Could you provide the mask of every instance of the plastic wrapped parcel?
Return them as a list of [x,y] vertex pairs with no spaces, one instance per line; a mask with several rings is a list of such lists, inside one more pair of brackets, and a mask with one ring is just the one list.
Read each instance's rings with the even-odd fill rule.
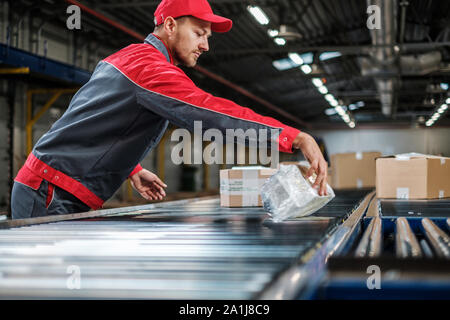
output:
[[315,175],[306,180],[297,165],[280,165],[280,169],[265,182],[261,190],[261,195],[265,211],[268,211],[274,222],[279,222],[291,218],[306,216],[315,212],[324,206],[336,196],[331,187],[327,184],[327,196],[319,196],[317,190],[312,187],[312,184],[316,178]]

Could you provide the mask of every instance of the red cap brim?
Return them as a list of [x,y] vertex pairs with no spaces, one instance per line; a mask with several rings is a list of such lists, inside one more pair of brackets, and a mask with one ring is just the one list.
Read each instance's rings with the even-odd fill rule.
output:
[[208,13],[204,14],[199,14],[191,15],[201,20],[211,22],[211,31],[220,33],[224,33],[229,31],[232,27],[232,20],[228,19],[224,17],[220,16],[211,13]]

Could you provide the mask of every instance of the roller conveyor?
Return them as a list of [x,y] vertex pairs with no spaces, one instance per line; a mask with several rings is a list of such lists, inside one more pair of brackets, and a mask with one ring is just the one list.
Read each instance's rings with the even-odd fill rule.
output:
[[408,222],[406,218],[402,217],[396,220],[396,256],[402,258],[408,258],[412,257],[414,258],[418,258],[422,256],[422,251],[416,237],[410,227]]
[[424,229],[425,234],[435,251],[438,256],[446,258],[450,258],[450,237],[434,223],[430,219],[426,218],[422,220],[422,225]]
[[[217,198],[191,201],[179,201],[171,203],[100,211],[96,214],[85,215],[80,219],[50,223],[49,218],[27,219],[26,223],[6,221],[1,224],[0,237],[0,298],[101,298],[190,299],[248,299],[261,296],[274,281],[292,265],[305,263],[314,251],[350,214],[367,193],[367,191],[340,192],[329,205],[311,216],[278,224],[265,223],[268,217],[261,208],[220,208]],[[81,216],[73,215],[71,220]]]
[[376,216],[371,222],[369,226],[366,230],[362,239],[359,244],[355,254],[356,257],[362,257],[366,256],[371,257],[375,257],[379,255],[382,249],[382,223],[380,218]]
[[[346,243],[340,253],[329,259],[326,275],[321,278],[321,282],[310,297],[318,299],[450,299],[450,258],[448,254],[450,249],[448,223],[450,214],[449,205],[449,199],[431,200],[404,200],[380,199],[374,198],[371,203],[364,218],[360,221],[361,225],[355,228],[352,239]],[[381,223],[381,235],[383,243],[379,255],[370,257],[368,253],[370,238],[376,223]],[[378,278],[376,286],[373,281],[374,277]]]

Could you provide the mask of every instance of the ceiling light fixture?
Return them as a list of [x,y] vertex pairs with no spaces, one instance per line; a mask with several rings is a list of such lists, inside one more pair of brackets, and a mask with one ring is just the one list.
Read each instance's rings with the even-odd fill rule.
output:
[[273,38],[277,36],[278,36],[279,32],[277,31],[279,30],[269,29],[267,32],[269,36]]
[[259,23],[262,25],[266,25],[269,23],[269,19],[262,9],[260,7],[256,6],[248,6],[247,9],[257,21]]
[[300,66],[301,65],[304,63],[303,59],[301,58],[299,54],[295,53],[289,53],[288,55],[289,57],[292,61]]
[[300,69],[306,74],[310,74],[312,72],[312,68],[307,64],[305,64],[301,66]]
[[322,86],[323,84],[322,80],[318,78],[314,78],[313,77],[312,82],[314,85],[314,86],[318,88]]
[[327,90],[326,86],[322,86],[318,88],[318,90],[321,94],[325,94],[324,95],[328,93],[328,88]]
[[331,101],[336,100],[334,96],[331,94],[327,94],[324,96],[327,101]]
[[286,40],[283,38],[275,38],[274,41],[277,45],[282,46],[284,46],[286,44]]

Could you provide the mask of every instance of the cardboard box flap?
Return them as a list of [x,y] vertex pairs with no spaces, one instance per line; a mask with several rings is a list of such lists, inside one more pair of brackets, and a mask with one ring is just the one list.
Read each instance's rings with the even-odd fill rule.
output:
[[450,158],[446,157],[419,153],[411,152],[413,153],[408,153],[393,155],[379,157],[376,159],[390,158],[398,160],[402,160],[421,159],[443,159],[445,163],[446,159],[450,160]]

